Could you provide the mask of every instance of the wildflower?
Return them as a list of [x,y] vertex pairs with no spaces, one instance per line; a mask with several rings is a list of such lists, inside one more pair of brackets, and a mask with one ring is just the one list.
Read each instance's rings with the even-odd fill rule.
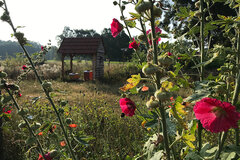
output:
[[74,128],[78,127],[77,126],[76,124],[69,124],[69,127]]
[[145,120],[143,121],[142,121],[141,125],[144,129],[145,128],[145,124],[148,122]]
[[53,133],[55,131],[56,127],[56,125],[53,125],[49,130],[50,133]]
[[132,116],[136,113],[134,113],[136,109],[136,107],[133,101],[130,100],[132,99],[126,98],[121,98],[119,102],[122,112],[127,116]]
[[61,141],[60,144],[62,147],[66,146],[66,142],[65,141]]
[[19,91],[18,93],[18,97],[21,97],[22,95]]
[[114,18],[111,24],[111,29],[112,35],[114,38],[122,31],[123,27],[123,26],[121,23],[120,24],[118,20]]
[[23,65],[22,68],[23,72],[26,68],[27,70],[27,66],[25,65]]
[[[48,152],[48,153],[44,155],[45,159],[47,160],[51,160],[54,159],[50,156],[50,152]],[[39,156],[38,160],[44,160],[44,159],[41,154],[39,154]]]
[[41,135],[39,136],[43,135],[43,132],[39,132],[38,135]]
[[141,90],[141,91],[145,92],[143,91],[148,91],[149,89],[149,87],[145,86],[143,86]]
[[169,55],[167,56],[172,56],[172,53],[170,52],[166,53]]
[[205,129],[215,133],[226,131],[231,128],[231,127],[236,128],[238,127],[237,123],[240,118],[240,113],[236,111],[236,107],[227,102],[222,102],[219,100],[211,98],[203,98],[203,99],[196,103],[193,109],[196,117],[200,121],[202,125]]
[[140,43],[137,43],[133,37],[133,42],[129,44],[129,48],[132,49],[132,48],[136,50],[138,49]]

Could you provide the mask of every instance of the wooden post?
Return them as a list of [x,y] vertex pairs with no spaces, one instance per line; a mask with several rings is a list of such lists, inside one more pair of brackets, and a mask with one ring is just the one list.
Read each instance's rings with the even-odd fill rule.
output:
[[64,71],[65,73],[64,68],[64,57],[66,56],[62,54],[61,58],[62,62],[62,80],[64,80],[64,76],[65,74]]
[[97,60],[97,56],[98,55],[94,54],[92,56],[92,65],[93,79],[95,80],[97,78],[96,73],[96,66]]
[[72,74],[72,64],[73,56],[74,55],[70,54],[70,70]]

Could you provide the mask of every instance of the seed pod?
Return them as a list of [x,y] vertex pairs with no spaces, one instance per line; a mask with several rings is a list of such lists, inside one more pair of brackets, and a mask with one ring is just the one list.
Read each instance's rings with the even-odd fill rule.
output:
[[58,151],[54,149],[55,150],[50,151],[49,154],[51,158],[53,158],[57,156],[58,155]]
[[165,56],[160,56],[158,59],[158,60],[160,64],[161,65],[167,67],[171,65],[172,63],[173,65],[173,59],[168,56],[163,55]]
[[23,121],[20,123],[19,123],[18,127],[21,129],[26,127],[26,123]]
[[39,129],[41,126],[41,124],[37,122],[34,122],[31,126],[32,129],[35,130]]
[[154,95],[153,97],[152,95],[150,99],[146,104],[147,108],[157,108],[158,104],[159,106],[159,101],[155,99]]
[[45,81],[42,83],[42,87],[48,92],[49,92],[53,91],[52,87],[52,83],[50,82]]
[[142,71],[144,74],[148,76],[153,74],[157,72],[158,70],[158,66],[154,64],[150,63],[147,63],[147,64],[143,66]]
[[142,34],[140,34],[137,38],[138,40],[143,41],[145,40],[145,36]]
[[196,9],[197,8],[200,8],[200,1],[197,1],[195,4]]
[[72,123],[72,119],[70,118],[66,118],[65,122],[68,124],[71,124]]
[[201,16],[201,12],[200,11],[196,11],[194,15],[196,17],[200,18]]
[[157,99],[158,100],[163,102],[169,100],[171,96],[171,93],[167,91],[163,91],[162,89],[158,90],[154,93],[156,94],[154,94]]
[[162,13],[162,10],[161,9],[154,6],[153,11],[154,18],[155,17],[161,17]]
[[216,93],[221,94],[227,93],[226,92],[226,88],[225,87],[221,85],[218,85],[214,87]]
[[18,112],[18,114],[24,117],[25,116],[28,114],[28,109],[24,109],[26,108],[22,109],[24,108],[20,109]]
[[0,78],[4,78],[7,77],[7,73],[2,71],[0,71]]
[[139,1],[139,2],[141,2],[136,4],[135,9],[138,13],[142,13],[150,9],[151,9],[152,4],[151,3],[151,2],[146,1],[148,2],[142,1],[143,2]]

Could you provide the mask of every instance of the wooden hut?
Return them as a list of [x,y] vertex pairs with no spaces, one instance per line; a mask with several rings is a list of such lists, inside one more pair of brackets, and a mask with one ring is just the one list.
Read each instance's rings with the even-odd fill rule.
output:
[[104,57],[105,51],[103,42],[102,38],[64,38],[59,48],[58,53],[61,54],[62,66],[62,78],[63,80],[65,75],[64,66],[64,60],[66,56],[69,56],[70,58],[70,72],[72,72],[72,61],[74,56],[81,55],[91,55],[92,57],[92,65],[93,79],[97,79],[104,76]]

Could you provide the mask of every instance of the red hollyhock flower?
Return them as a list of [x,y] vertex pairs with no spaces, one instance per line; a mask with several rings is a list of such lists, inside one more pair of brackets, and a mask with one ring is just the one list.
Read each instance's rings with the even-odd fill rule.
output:
[[6,111],[6,107],[3,107],[2,112],[3,110],[3,113],[7,114],[11,114],[12,110],[13,112],[12,107],[8,107],[11,109]]
[[41,50],[44,51],[44,47],[42,46],[41,45]]
[[[48,153],[44,155],[45,159],[47,160],[51,160],[54,159],[50,156],[50,152],[48,152]],[[44,159],[41,154],[39,154],[39,156],[38,160],[44,160]]]
[[121,98],[119,102],[122,112],[127,116],[132,116],[136,113],[134,113],[136,109],[136,107],[133,101],[130,100],[132,99],[126,98]]
[[172,56],[172,53],[170,52],[166,53],[169,55],[167,56]]
[[25,65],[24,65],[22,66],[22,70],[24,70],[28,67]]
[[136,50],[138,49],[140,43],[137,43],[133,37],[133,42],[129,44],[129,48],[132,49],[132,48]]
[[122,31],[123,27],[123,26],[121,23],[120,24],[118,20],[114,18],[111,24],[111,29],[112,35],[114,38]]
[[210,131],[216,133],[229,130],[231,127],[236,128],[238,127],[237,123],[240,118],[240,113],[236,111],[236,109],[234,106],[227,102],[222,102],[219,100],[211,98],[203,98],[202,100],[196,103],[193,109],[196,117],[200,121],[202,125],[205,129]]

